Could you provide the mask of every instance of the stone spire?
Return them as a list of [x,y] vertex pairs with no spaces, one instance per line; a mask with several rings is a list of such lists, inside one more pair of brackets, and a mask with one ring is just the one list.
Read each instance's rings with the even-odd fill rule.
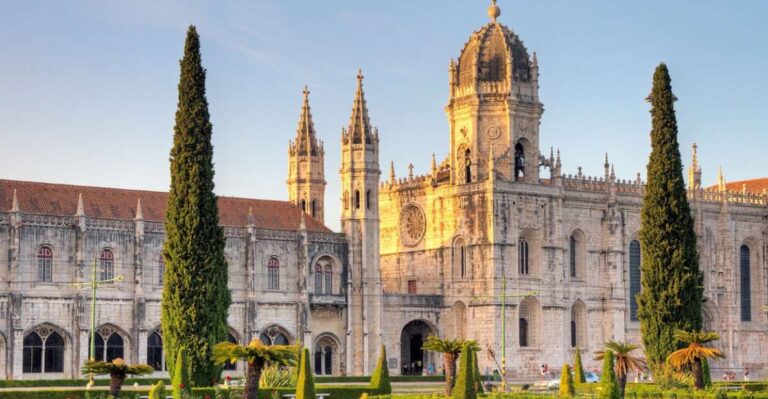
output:
[[77,207],[76,216],[85,216],[84,207],[83,197],[82,193],[79,193],[78,198],[78,202]]
[[391,161],[390,165],[389,178],[390,184],[394,184],[396,176],[395,177],[394,161]]
[[18,199],[17,195],[17,191],[18,190],[14,189],[12,202],[12,206],[10,212],[20,212],[19,202]]
[[135,218],[137,220],[142,220],[144,219],[143,214],[141,201],[141,197],[139,197],[137,201],[136,213]]
[[500,8],[496,5],[496,0],[492,0],[492,4],[489,7],[487,11],[488,15],[491,20],[491,22],[495,23],[497,22],[497,18],[500,16],[501,12]]
[[434,176],[437,172],[437,167],[435,153],[433,152],[431,160],[431,172]]
[[348,134],[351,139],[353,144],[357,144],[362,143],[364,139],[366,144],[372,143],[372,130],[369,119],[368,112],[363,89],[363,75],[361,70],[359,70],[357,76],[357,87],[350,120]]
[[722,171],[721,165],[718,169],[717,180],[718,186],[718,190],[721,192],[725,192],[727,188],[726,186],[726,182]]
[[697,144],[693,142],[692,149],[692,160],[691,165],[689,168],[689,189],[697,189],[701,187],[701,166],[699,165],[697,153]]
[[306,85],[303,91],[303,103],[297,129],[297,133],[295,141],[295,146],[296,150],[299,155],[318,155],[318,144],[312,118],[309,102],[309,95],[310,93]]
[[610,173],[610,166],[608,157],[608,153],[607,152],[605,153],[604,168],[605,179],[606,181],[609,179]]

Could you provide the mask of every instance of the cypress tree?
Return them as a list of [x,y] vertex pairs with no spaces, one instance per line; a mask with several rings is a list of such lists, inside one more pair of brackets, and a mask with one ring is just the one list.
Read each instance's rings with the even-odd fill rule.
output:
[[315,399],[316,395],[315,393],[314,380],[310,363],[310,356],[309,349],[304,348],[301,355],[299,367],[299,377],[297,382],[296,399]]
[[641,292],[637,297],[642,336],[649,367],[653,370],[660,368],[668,355],[681,347],[672,334],[678,329],[689,331],[700,330],[702,322],[701,309],[703,298],[703,276],[700,271],[694,226],[683,177],[682,164],[677,137],[677,127],[671,81],[667,67],[662,63],[656,69],[653,79],[653,88],[650,96],[652,120],[651,142],[652,148],[647,168],[647,181],[641,216],[640,240],[642,245]]
[[483,377],[480,371],[479,364],[477,356],[477,351],[473,351],[472,355],[473,359],[473,376],[475,387],[476,394],[480,395],[485,393],[483,385]]
[[574,357],[574,380],[576,384],[586,383],[586,379],[585,377],[579,348],[577,348]]
[[[165,221],[166,239],[164,246],[165,269],[162,305],[162,328],[164,349],[168,358],[174,359],[182,344],[188,351],[192,383],[197,386],[208,386],[219,377],[220,367],[212,362],[212,345],[227,339],[227,318],[231,297],[227,286],[228,276],[224,252],[225,241],[218,217],[217,198],[214,193],[213,147],[211,143],[212,126],[209,120],[208,105],[205,94],[205,80],[206,72],[201,63],[199,37],[194,26],[189,26],[183,57],[180,63],[180,81],[178,87],[178,104],[175,120],[173,146],[170,155],[171,184]],[[173,365],[169,371],[173,374]]]

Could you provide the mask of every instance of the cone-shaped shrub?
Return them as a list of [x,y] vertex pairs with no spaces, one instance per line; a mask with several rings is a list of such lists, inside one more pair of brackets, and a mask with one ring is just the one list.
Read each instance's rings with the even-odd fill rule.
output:
[[709,366],[707,358],[703,358],[702,361],[703,384],[703,387],[706,389],[710,388],[713,386],[711,376],[710,366]]
[[473,372],[473,377],[475,386],[475,390],[476,394],[484,394],[483,382],[483,378],[480,372],[478,359],[477,358],[477,352],[473,350],[472,352]]
[[620,399],[620,392],[614,369],[614,359],[613,352],[605,350],[603,366],[603,372],[601,378],[601,389],[598,396],[598,399]]
[[575,384],[586,383],[586,379],[584,373],[582,362],[580,354],[580,351],[577,347],[574,357],[574,380]]
[[476,399],[476,393],[474,388],[473,367],[473,349],[469,344],[465,343],[463,346],[459,361],[459,371],[455,386],[454,386],[451,397],[454,399]]
[[172,380],[173,390],[173,399],[187,399],[184,397],[191,397],[191,389],[190,378],[189,361],[186,349],[182,346],[177,353]]
[[156,384],[152,385],[148,395],[149,399],[166,399],[167,396],[165,383],[160,379]]
[[385,347],[382,344],[380,356],[373,374],[371,378],[371,388],[375,390],[377,395],[388,395],[392,393],[392,389],[388,370]]
[[297,382],[296,395],[296,399],[316,399],[313,375],[312,373],[310,361],[310,354],[308,349],[304,348],[301,355],[299,369],[299,377]]
[[571,373],[569,365],[565,363],[562,369],[559,390],[559,397],[571,397],[575,395],[575,390],[573,377]]

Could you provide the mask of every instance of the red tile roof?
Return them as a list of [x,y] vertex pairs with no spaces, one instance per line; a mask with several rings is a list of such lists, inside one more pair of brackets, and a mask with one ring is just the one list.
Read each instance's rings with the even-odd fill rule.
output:
[[[88,217],[97,218],[131,220],[135,218],[138,199],[141,198],[142,212],[144,220],[163,223],[169,193],[163,192],[45,183],[7,180],[0,179],[0,211],[7,212],[12,208],[13,194],[16,189],[20,211],[24,213],[46,215],[73,216],[77,213],[78,197],[82,193],[85,213]],[[294,231],[299,230],[301,211],[297,206],[286,201],[265,200],[231,197],[218,197],[220,224],[226,226],[247,226],[249,209],[253,210],[255,228]],[[305,214],[305,222],[308,231],[321,232],[333,232],[320,222]]]
[[[768,192],[768,177],[764,178],[760,178],[745,180],[729,182],[726,183],[726,186],[729,191],[741,192],[745,187],[747,192],[758,194],[763,194],[764,192]],[[717,185],[709,187],[709,189],[717,189]]]

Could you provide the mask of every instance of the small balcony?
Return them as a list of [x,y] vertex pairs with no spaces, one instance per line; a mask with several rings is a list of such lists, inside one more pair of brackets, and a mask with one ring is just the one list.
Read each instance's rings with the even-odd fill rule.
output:
[[314,294],[310,294],[310,304],[312,308],[319,307],[346,307],[347,304],[346,295],[342,294],[316,294],[312,293]]

